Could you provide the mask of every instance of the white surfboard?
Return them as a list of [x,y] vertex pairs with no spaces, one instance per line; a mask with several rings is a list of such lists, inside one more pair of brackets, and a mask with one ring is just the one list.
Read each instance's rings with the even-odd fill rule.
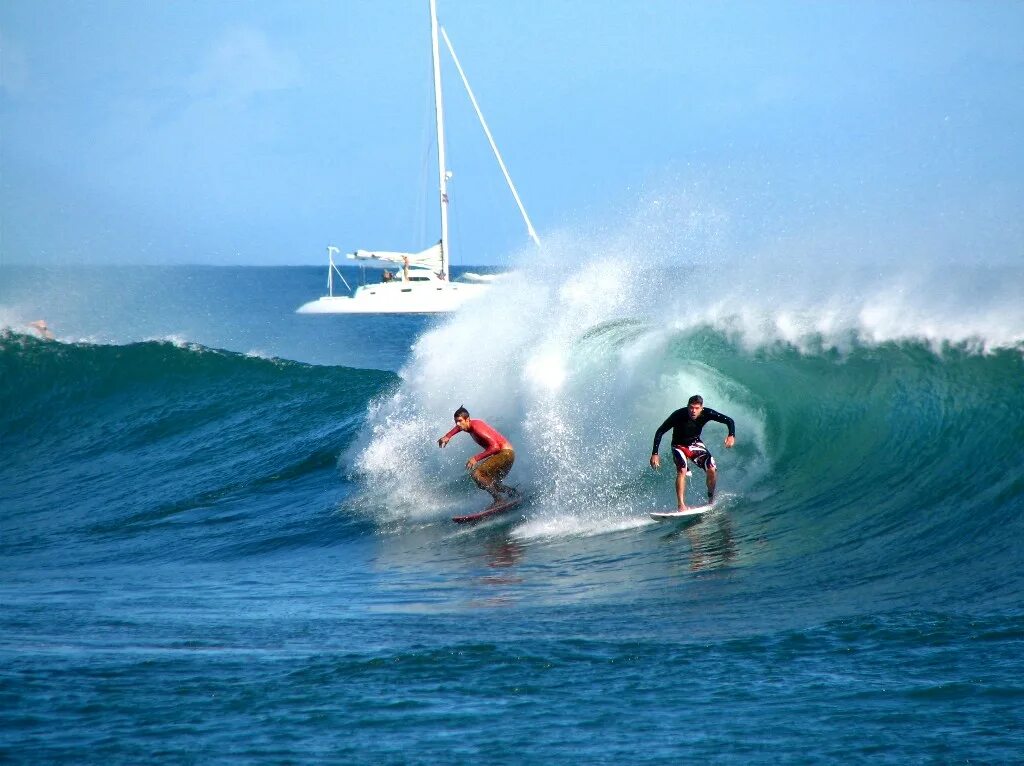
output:
[[695,507],[682,511],[660,512],[651,512],[650,515],[654,520],[660,521],[664,521],[684,519],[699,516],[714,507],[710,504]]

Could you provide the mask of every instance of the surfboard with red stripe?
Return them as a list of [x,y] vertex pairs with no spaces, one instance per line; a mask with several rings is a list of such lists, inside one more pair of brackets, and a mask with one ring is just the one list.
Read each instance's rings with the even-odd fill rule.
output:
[[452,521],[456,523],[470,523],[482,520],[497,515],[505,513],[519,506],[523,500],[522,496],[489,506],[481,512],[472,514],[452,517]]

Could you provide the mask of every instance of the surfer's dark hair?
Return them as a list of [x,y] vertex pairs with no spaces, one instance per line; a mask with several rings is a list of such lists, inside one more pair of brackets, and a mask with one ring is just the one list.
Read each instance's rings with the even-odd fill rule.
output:
[[470,415],[468,411],[464,406],[460,406],[455,412],[453,417],[457,420],[461,417],[470,418]]
[[688,406],[694,404],[699,404],[703,405],[704,401],[701,395],[694,395],[689,398],[688,402]]

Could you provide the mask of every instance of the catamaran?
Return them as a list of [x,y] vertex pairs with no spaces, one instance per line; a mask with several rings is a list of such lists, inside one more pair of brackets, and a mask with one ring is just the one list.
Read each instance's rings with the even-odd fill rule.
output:
[[[443,107],[436,0],[430,0],[431,44],[435,117],[435,131],[438,165],[438,190],[440,221],[440,241],[417,253],[360,250],[347,254],[347,258],[359,261],[371,261],[386,267],[395,267],[395,272],[384,269],[380,283],[361,285],[353,292],[335,262],[334,256],[341,251],[333,246],[328,246],[328,294],[298,308],[296,313],[434,313],[455,311],[462,303],[488,290],[490,285],[482,280],[472,281],[450,281],[450,254],[448,231],[448,183],[452,173],[446,168]],[[444,29],[440,27],[440,32],[526,226],[529,237],[539,246],[539,239],[499,152],[450,40]],[[335,273],[352,295],[334,295]]]

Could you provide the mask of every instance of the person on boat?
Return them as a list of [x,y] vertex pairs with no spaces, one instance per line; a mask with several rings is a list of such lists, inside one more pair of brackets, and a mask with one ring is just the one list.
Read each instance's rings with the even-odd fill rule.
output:
[[407,255],[402,257],[403,277],[403,282],[409,282],[409,258]]
[[733,448],[735,441],[735,423],[733,419],[710,408],[705,408],[700,394],[689,397],[687,407],[674,411],[656,431],[650,463],[654,470],[660,470],[659,448],[663,435],[672,428],[672,452],[677,471],[676,478],[676,492],[679,510],[686,510],[685,494],[688,459],[705,471],[709,503],[713,502],[717,480],[717,468],[714,458],[700,437],[702,429],[710,420],[725,424],[729,431],[724,443],[726,448]]
[[51,330],[49,329],[45,320],[39,319],[28,324],[27,326],[33,329],[36,334],[43,339],[49,340],[53,340],[54,336]]
[[394,275],[390,270],[384,270],[382,276],[382,282],[386,283],[393,281]]
[[469,458],[466,465],[475,483],[492,497],[492,506],[501,502],[515,499],[519,493],[515,488],[504,485],[502,481],[509,473],[513,465],[515,456],[513,447],[507,439],[482,419],[472,419],[466,407],[459,407],[454,414],[455,426],[446,434],[438,439],[438,446],[444,449],[453,436],[460,432],[467,432],[484,450]]

